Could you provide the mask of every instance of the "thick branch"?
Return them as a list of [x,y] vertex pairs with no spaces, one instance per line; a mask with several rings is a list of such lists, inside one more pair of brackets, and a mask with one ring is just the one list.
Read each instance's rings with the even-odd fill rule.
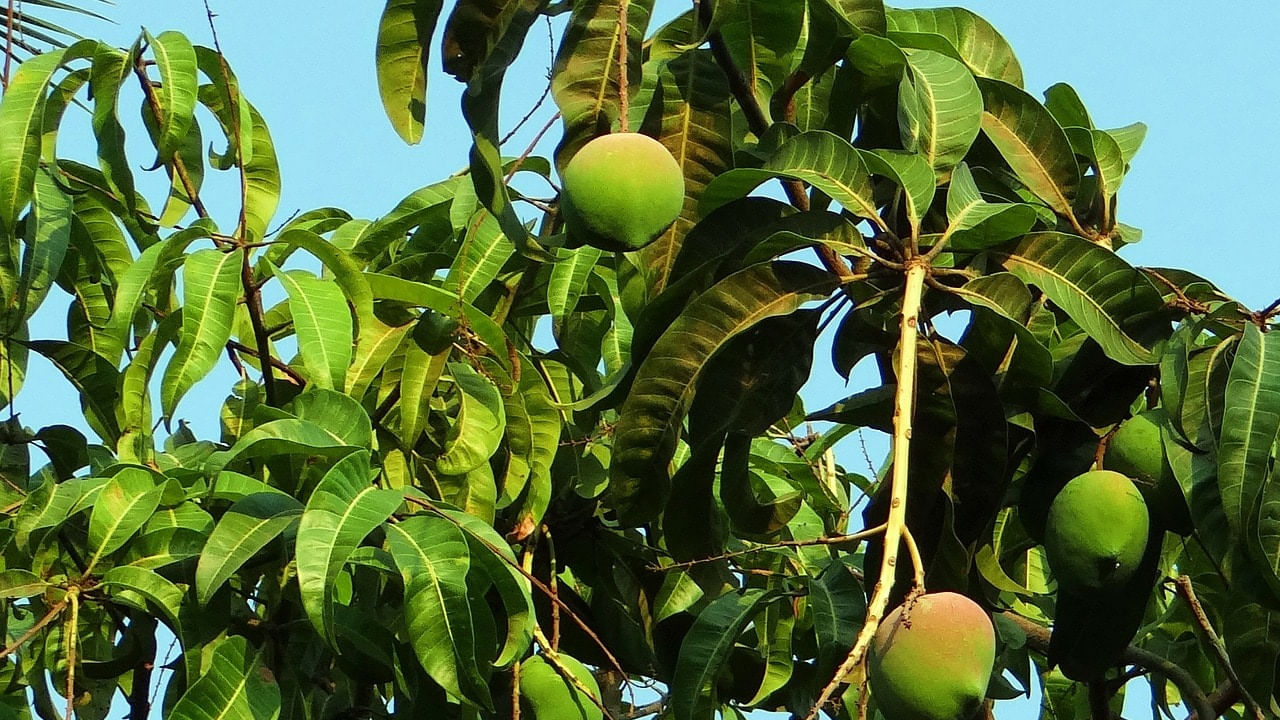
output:
[[[814,720],[823,706],[830,700],[845,678],[859,666],[887,608],[894,582],[899,549],[904,537],[907,499],[910,439],[915,396],[918,324],[924,281],[928,271],[928,265],[916,257],[908,262],[902,308],[897,374],[898,380],[894,409],[893,459],[888,517],[886,523],[881,564],[864,624],[851,650],[808,714],[805,720]],[[922,574],[917,564],[915,576],[918,584]]]
[[[1183,668],[1156,654],[1130,645],[1121,654],[1120,661],[1126,664],[1138,665],[1150,672],[1157,672],[1168,678],[1178,689],[1184,701],[1193,712],[1187,720],[1201,720],[1205,718],[1216,718],[1221,714],[1210,701],[1191,674]],[[1026,633],[1028,647],[1042,654],[1048,654],[1051,630],[1015,613],[1006,610],[1000,614],[1017,625]]]
[[1225,646],[1211,624],[1207,614],[1196,596],[1190,576],[1181,575],[1174,581],[1179,593],[1190,609],[1216,658],[1231,681],[1239,690],[1241,699],[1249,713],[1257,720],[1263,720],[1264,716],[1263,712],[1244,687],[1231,662]]

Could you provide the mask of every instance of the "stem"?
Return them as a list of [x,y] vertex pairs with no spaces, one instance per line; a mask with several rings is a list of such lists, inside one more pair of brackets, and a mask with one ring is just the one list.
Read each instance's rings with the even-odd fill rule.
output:
[[65,599],[53,605],[45,615],[10,645],[0,650],[0,659],[13,654],[45,627],[55,620],[67,605],[67,601]]
[[1109,704],[1109,695],[1106,682],[1102,680],[1095,680],[1087,684],[1088,698],[1092,720],[1111,720],[1111,712]]
[[67,671],[66,686],[66,712],[65,717],[69,720],[74,717],[75,697],[75,683],[76,647],[78,624],[79,602],[79,587],[71,587],[67,595],[70,609],[63,631],[66,650]]
[[1206,612],[1196,596],[1190,576],[1182,575],[1175,580],[1175,584],[1180,594],[1191,610],[1193,615],[1204,634],[1216,658],[1231,681],[1239,690],[1242,701],[1250,714],[1257,720],[1263,720],[1264,714],[1241,681],[1231,662],[1224,644],[1212,626]]
[[629,0],[619,0],[617,21],[619,40],[618,54],[619,76],[619,130],[624,133],[629,132],[629,97],[628,54],[629,36],[628,13]]
[[542,648],[542,654],[557,672],[602,711],[605,717],[611,720],[617,720],[609,708],[597,697],[585,685],[561,660],[558,653],[553,647],[540,628],[535,625],[534,630],[534,638]]
[[886,525],[882,524],[856,533],[825,536],[809,540],[786,540],[762,545],[706,558],[698,558],[693,560],[662,566],[651,566],[652,570],[663,572],[691,567],[702,564],[735,558],[745,555],[776,549],[834,545],[859,541],[884,532]]
[[[867,648],[887,608],[895,577],[898,552],[904,536],[907,501],[909,458],[912,416],[915,400],[918,318],[928,264],[918,257],[908,260],[901,320],[897,376],[898,380],[894,410],[893,458],[889,508],[880,570],[868,608],[866,619],[853,647],[833,678],[822,691],[805,720],[814,720],[847,676],[861,663]],[[916,572],[917,590],[922,590],[922,573],[918,565]]]
[[252,267],[249,260],[249,250],[242,249],[241,281],[245,294],[245,301],[260,361],[259,365],[263,380],[265,397],[268,405],[273,406],[278,405],[272,368],[269,336],[263,320],[263,309],[258,286],[254,283]]
[[[558,569],[555,544],[549,526],[542,524],[541,531],[547,542],[548,548],[549,574],[548,583],[551,593],[558,598]],[[552,649],[558,652],[560,645],[560,633],[561,625],[560,608],[556,603],[551,604],[551,633],[550,640]]]
[[[181,183],[185,192],[193,207],[201,218],[208,218],[209,214],[199,197],[185,164],[179,154],[175,152],[168,160],[175,174]],[[162,126],[163,120],[163,111],[150,79],[147,75],[145,64],[140,55],[134,63],[133,72],[138,79],[150,110],[158,127]]]
[[[221,49],[214,19],[215,15],[210,8],[208,0],[203,0],[214,46],[219,61],[220,71],[223,76],[224,85],[227,89],[228,112],[230,116],[233,134],[237,144],[241,135],[241,120],[237,98],[233,96],[229,68]],[[239,171],[241,206],[236,234],[242,241],[247,224],[247,175],[244,165],[244,149],[236,145],[236,163]],[[240,93],[237,85],[235,93]]]
[[6,27],[6,34],[5,57],[2,80],[4,89],[7,89],[10,77],[13,52],[14,20],[15,0],[9,0]]

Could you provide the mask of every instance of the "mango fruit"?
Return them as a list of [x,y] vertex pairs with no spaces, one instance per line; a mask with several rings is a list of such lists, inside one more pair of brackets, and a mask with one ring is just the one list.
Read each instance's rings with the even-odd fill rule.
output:
[[[602,720],[602,713],[598,705],[581,690],[565,679],[555,667],[541,656],[535,656],[521,663],[518,678],[519,690],[524,711],[530,713],[535,720]],[[588,668],[578,661],[565,653],[559,653],[558,658],[561,664],[592,693],[598,702],[600,696],[598,684]]]
[[683,172],[669,151],[658,141],[640,133],[615,133],[596,138],[584,145],[569,161],[562,174],[561,209],[571,244],[586,244],[603,249],[623,252],[637,250],[649,244],[673,224],[682,210],[685,194]]
[[1132,479],[1146,501],[1152,519],[1167,529],[1183,535],[1191,534],[1193,527],[1186,500],[1167,459],[1161,429],[1167,420],[1167,414],[1163,409],[1155,408],[1144,411],[1121,423],[1109,439],[1103,461],[1103,467],[1120,473]]
[[1060,585],[1078,592],[1112,589],[1121,586],[1138,567],[1146,547],[1150,518],[1145,500],[1132,480],[1116,471],[1096,470],[1083,473],[1067,483],[1054,499],[1049,509],[1044,542],[1049,564]]
[[869,647],[868,676],[872,699],[887,720],[963,720],[973,715],[984,700],[995,658],[995,637],[993,625],[986,611],[964,595],[948,592],[922,594],[909,606],[899,606],[882,621]]

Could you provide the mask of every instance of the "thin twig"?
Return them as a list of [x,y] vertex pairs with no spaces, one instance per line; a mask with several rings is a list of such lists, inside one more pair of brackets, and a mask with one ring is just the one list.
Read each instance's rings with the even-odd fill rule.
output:
[[1144,267],[1140,269],[1170,289],[1175,294],[1175,299],[1169,303],[1171,307],[1201,314],[1208,314],[1211,310],[1206,304],[1188,297],[1182,289],[1159,272],[1151,268]]
[[[269,356],[268,365],[281,370],[291,383],[300,386],[306,386],[306,379],[285,362],[273,356]],[[227,342],[227,347],[238,352],[259,359],[259,365],[262,365],[262,354],[256,350],[235,340]]]
[[11,63],[13,55],[14,29],[15,5],[15,0],[9,0],[6,27],[6,34],[5,59],[2,78],[3,82],[3,88],[7,90],[9,82],[11,70]]
[[519,157],[513,162],[504,179],[504,183],[509,183],[511,179],[520,168],[524,161],[529,157],[546,134],[561,116],[561,112],[557,111],[544,125],[534,137]]
[[628,55],[629,37],[628,10],[629,0],[619,0],[617,20],[619,41],[618,52],[619,120],[619,130],[624,133],[629,132],[629,96]]
[[[241,129],[243,120],[240,116],[238,99],[233,95],[230,70],[221,48],[215,22],[216,15],[212,11],[208,0],[203,0],[211,33],[211,37],[218,60],[226,91],[232,133],[235,139],[234,144],[236,148],[236,163],[239,170],[240,182],[241,208],[236,235],[243,236],[247,226],[247,205],[248,183],[244,160],[244,149],[238,145],[241,136]],[[240,91],[237,85],[236,94]]]
[[75,701],[75,667],[77,659],[77,651],[76,644],[78,633],[79,596],[79,587],[72,587],[67,594],[70,610],[63,632],[66,651],[67,672],[66,683],[66,712],[65,717],[69,720],[74,717]]
[[[862,662],[866,650],[887,608],[894,583],[898,553],[904,535],[907,500],[909,452],[915,396],[918,322],[924,283],[928,270],[927,262],[918,256],[909,261],[902,304],[897,375],[898,379],[894,408],[893,458],[888,516],[886,523],[881,564],[863,626],[851,650],[806,716],[806,720],[814,720],[842,683],[844,678]],[[918,584],[913,591],[922,591],[923,587]]]
[[[503,145],[513,137],[532,117],[538,111],[550,94],[552,87],[553,71],[549,68],[547,74],[548,83],[544,88],[543,93],[534,105],[525,115],[499,142],[499,146]],[[543,16],[546,23],[551,50],[550,54],[553,62],[556,50],[552,24],[549,16]]]
[[0,651],[0,659],[13,654],[23,645],[30,640],[45,627],[55,620],[67,605],[67,601],[65,599],[53,605],[45,615],[11,644]]
[[690,568],[697,565],[720,561],[755,553],[778,549],[834,545],[857,541],[882,533],[886,526],[882,524],[857,533],[825,536],[808,540],[785,540],[736,551],[729,552],[716,556],[696,559],[664,566],[649,566],[653,570],[662,572]]
[[1224,644],[1212,625],[1208,616],[1197,597],[1190,576],[1181,575],[1175,579],[1175,585],[1180,595],[1187,604],[1209,644],[1216,658],[1231,681],[1239,688],[1242,701],[1250,714],[1257,720],[1263,720],[1264,714],[1259,706],[1246,689],[1233,666]]

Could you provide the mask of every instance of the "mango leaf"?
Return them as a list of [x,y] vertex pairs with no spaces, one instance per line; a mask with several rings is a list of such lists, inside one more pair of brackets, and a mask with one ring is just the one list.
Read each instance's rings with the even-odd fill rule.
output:
[[776,592],[759,589],[748,589],[740,593],[730,592],[712,601],[697,617],[682,643],[671,683],[670,707],[674,720],[712,720],[716,708],[715,679],[743,630],[757,615],[761,605],[776,598]]
[[86,420],[92,429],[109,444],[114,444],[119,437],[120,431],[116,414],[116,403],[118,398],[119,374],[114,364],[91,350],[82,346],[55,340],[43,340],[23,344],[28,348],[50,360],[76,389],[79,393]]
[[219,154],[210,147],[209,154],[212,166],[224,170],[251,161],[254,145],[253,136],[254,126],[247,119],[251,117],[250,105],[240,89],[237,79],[223,56],[208,48],[197,46],[196,51],[198,69],[210,80],[209,84],[200,86],[197,92],[198,100],[216,116],[228,142],[227,152]]
[[131,75],[140,48],[137,42],[127,51],[122,51],[101,42],[94,51],[90,80],[90,92],[94,100],[92,126],[97,145],[97,157],[106,188],[117,195],[127,211],[136,210],[135,182],[126,153],[125,131],[118,114],[119,95],[123,84]]
[[431,40],[442,5],[441,0],[387,0],[379,21],[375,57],[378,86],[385,113],[398,135],[409,145],[417,144],[422,138],[426,114],[427,88],[427,71]]
[[604,252],[591,246],[584,246],[576,249],[560,249],[557,253],[557,260],[552,267],[547,289],[547,303],[553,319],[559,321],[574,310],[580,297],[586,289],[589,276]]
[[[278,684],[272,673],[263,663],[261,653],[250,647],[247,638],[235,634],[219,641],[213,650],[202,674],[191,683],[166,716],[178,720],[209,720],[212,716],[222,720],[274,720],[280,713],[281,698]],[[210,714],[216,708],[217,716]]]
[[898,99],[898,122],[904,148],[910,152],[919,153],[941,179],[948,177],[952,169],[961,161],[980,132],[983,114],[982,95],[969,69],[957,60],[929,50],[916,50],[906,54],[908,71],[901,82]]
[[992,203],[984,200],[967,165],[961,162],[951,175],[947,196],[946,211],[949,223],[944,238],[949,239],[952,247],[958,250],[980,250],[995,246],[1026,233],[1033,227],[1037,219],[1037,214],[1033,206],[1021,203]]
[[1003,81],[1018,87],[1023,86],[1023,74],[1012,48],[1006,40],[988,21],[969,10],[957,7],[909,9],[891,8],[886,11],[889,38],[904,47],[921,47],[947,53],[964,62],[975,76]]
[[1006,268],[1025,282],[1039,288],[1094,340],[1112,360],[1125,365],[1144,365],[1156,363],[1151,351],[1134,340],[1127,332],[1128,320],[1161,310],[1163,302],[1159,293],[1145,274],[1137,270],[1109,250],[1076,236],[1048,232],[1029,234],[1011,248],[997,253]]
[[887,177],[902,188],[903,204],[913,235],[918,235],[921,220],[931,204],[936,189],[934,170],[921,154],[887,150],[859,151],[870,173]]
[[125,468],[109,481],[99,493],[92,509],[89,525],[89,546],[94,549],[88,565],[93,566],[102,558],[120,548],[149,520],[159,504],[165,486],[158,484],[150,471],[139,468]]
[[208,604],[217,590],[251,558],[270,542],[297,522],[303,511],[302,504],[290,496],[274,493],[259,493],[247,496],[233,504],[221,518],[211,534],[197,564],[195,579],[197,601],[203,606]]
[[767,317],[790,314],[809,301],[821,299],[835,288],[835,278],[819,269],[796,262],[780,261],[746,268],[722,280],[692,302],[661,337],[640,366],[615,428],[610,490],[613,505],[624,523],[644,522],[659,513],[670,490],[669,464],[675,452],[684,416],[697,384],[698,375],[709,358],[732,338]]
[[315,422],[294,418],[283,418],[258,425],[240,437],[230,449],[210,455],[206,469],[212,472],[221,471],[228,463],[256,458],[291,454],[341,457],[355,450],[342,436]]
[[28,221],[33,227],[29,228],[19,281],[18,295],[20,315],[24,320],[30,318],[42,304],[59,272],[71,240],[72,222],[72,201],[58,186],[47,170],[42,170],[35,175],[33,212]]
[[491,381],[465,363],[449,363],[448,368],[459,393],[459,409],[445,443],[444,452],[436,461],[438,472],[448,475],[462,475],[487,462],[500,446],[506,422],[505,412],[500,393]]
[[187,38],[179,32],[165,31],[154,37],[144,31],[144,37],[152,52],[161,81],[155,86],[154,93],[156,98],[159,129],[157,147],[160,157],[167,163],[187,137],[189,130],[195,122],[194,112],[197,105],[197,61],[195,49]]
[[471,303],[497,278],[503,266],[515,252],[515,246],[502,232],[498,222],[489,210],[481,209],[468,222],[461,246],[454,258],[444,282],[444,288]]
[[688,233],[700,217],[699,199],[718,174],[733,166],[731,94],[724,75],[708,50],[689,50],[660,65],[651,97],[637,96],[634,107],[645,106],[645,112],[640,131],[658,139],[672,154],[683,173],[685,185],[685,199],[682,211],[672,227],[638,253],[639,263],[651,297],[666,287],[669,275]]
[[393,490],[379,488],[370,482],[373,475],[368,451],[361,451],[347,456],[333,465],[313,492],[301,517],[296,542],[296,560],[299,590],[304,608],[314,627],[331,643],[337,643],[334,631],[332,586],[350,555],[371,532],[389,518],[402,503],[401,495]]
[[442,518],[417,515],[387,527],[387,543],[403,579],[408,640],[423,668],[432,679],[452,695],[478,706],[491,707],[492,703],[483,669],[466,581],[470,560],[466,539],[455,525]]
[[878,35],[884,35],[887,29],[887,9],[881,0],[822,0],[835,14],[842,23],[856,35],[867,33]]
[[54,50],[29,59],[20,65],[9,82],[0,105],[0,225],[7,233],[14,234],[20,213],[31,199],[40,155],[42,140],[41,124],[47,88],[55,71],[61,66],[65,54],[64,50]]
[[0,572],[0,599],[13,599],[31,597],[43,594],[50,584],[29,570],[21,569],[11,569]]
[[859,152],[844,139],[826,131],[809,131],[784,142],[761,168],[739,168],[720,174],[705,189],[699,207],[703,216],[733,200],[745,195],[767,180],[777,177],[790,178],[806,182],[828,195],[849,212],[881,224],[875,201],[870,175]]
[[[180,618],[182,606],[186,597],[185,586],[179,586],[151,570],[129,565],[111,568],[102,576],[101,585],[113,591],[111,594],[118,599],[121,591],[136,595],[158,608],[164,619],[180,640],[183,636],[183,627]],[[138,604],[141,610],[148,610],[147,603]]]
[[[601,0],[593,3],[575,3],[552,69],[552,96],[561,113],[564,127],[563,138],[556,151],[556,164],[561,170],[582,146],[597,136],[610,132],[619,115],[618,25],[619,0]],[[642,47],[654,0],[628,1],[628,81],[633,96],[641,85]]]
[[982,128],[1020,180],[1028,189],[1062,217],[1073,218],[1073,205],[1080,182],[1080,173],[1072,147],[1065,133],[1048,110],[1030,95],[1015,86],[995,80],[980,79],[978,84],[982,92],[984,109]]
[[[1275,511],[1270,508],[1276,503],[1274,492],[1267,481],[1269,459],[1280,428],[1280,344],[1271,333],[1264,333],[1251,323],[1246,325],[1232,364],[1226,387],[1225,406],[1218,447],[1218,482],[1224,510],[1233,534],[1238,536],[1254,524],[1253,518],[1261,511],[1263,519]],[[1272,561],[1259,558],[1264,564],[1271,565]]]
[[811,581],[808,608],[817,642],[819,675],[824,677],[833,673],[853,643],[866,612],[866,598],[862,585],[841,560],[837,558],[831,560],[816,578]]
[[231,335],[233,314],[240,289],[240,265],[245,251],[222,252],[214,249],[198,250],[187,256],[183,270],[184,296],[182,332],[177,349],[163,376],[161,390],[162,407],[165,416],[172,417],[180,400],[195,384],[213,369]]
[[400,302],[419,307],[429,308],[447,317],[458,317],[461,312],[460,322],[464,318],[469,330],[500,359],[506,360],[506,336],[502,329],[489,316],[467,303],[463,303],[458,296],[439,287],[378,273],[370,273],[366,275],[375,298]]
[[1228,596],[1226,606],[1222,609],[1223,617],[1222,633],[1227,650],[1245,688],[1254,698],[1269,698],[1275,691],[1277,662],[1280,656],[1280,613],[1239,597]]
[[279,203],[281,188],[280,170],[274,146],[266,123],[257,109],[249,104],[249,121],[252,126],[252,151],[249,162],[244,165],[245,190],[241,232],[249,241],[262,241]]
[[285,288],[298,342],[298,349],[311,381],[315,387],[326,389],[342,389],[351,360],[353,327],[352,316],[341,288],[333,280],[317,277],[305,271],[297,270],[283,271],[272,265],[272,271]]

